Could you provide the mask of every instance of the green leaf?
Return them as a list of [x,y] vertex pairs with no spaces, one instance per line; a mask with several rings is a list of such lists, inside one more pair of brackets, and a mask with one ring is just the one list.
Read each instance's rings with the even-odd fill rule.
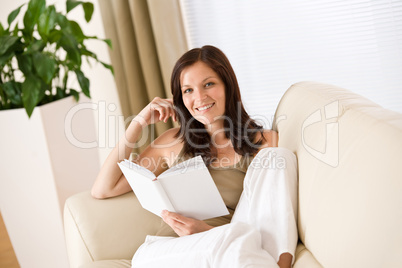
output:
[[24,24],[24,28],[25,27],[23,31],[25,36],[29,36],[28,37],[32,36],[32,34],[34,26],[34,19],[31,11],[29,10],[28,9],[25,13],[23,20]]
[[67,0],[66,5],[67,14],[69,12],[77,6],[83,3],[80,1],[71,0]]
[[84,11],[85,19],[88,23],[91,19],[94,11],[94,7],[93,3],[89,2],[76,1],[72,0],[67,0],[66,5],[67,13],[79,5],[82,5]]
[[63,89],[66,90],[67,88],[67,84],[69,73],[68,69],[67,72],[66,70],[63,78]]
[[0,21],[0,36],[3,36],[5,32],[4,28],[1,23]]
[[58,12],[56,14],[56,21],[60,26],[63,30],[64,29],[69,27],[69,22],[65,15],[62,14]]
[[91,51],[87,50],[86,47],[84,47],[80,49],[80,53],[84,56],[91,57],[97,60],[98,60],[97,55]]
[[105,39],[101,40],[103,41],[108,45],[110,49],[114,49],[112,47],[112,41],[109,39]]
[[28,5],[28,8],[24,16],[23,22],[24,20],[25,31],[24,31],[26,35],[31,36],[35,25],[38,21],[40,15],[44,12],[46,5],[46,0],[31,0]]
[[73,89],[70,89],[70,93],[74,98],[78,103],[79,97],[79,92]]
[[26,54],[30,54],[38,51],[42,51],[45,48],[46,44],[43,40],[39,39],[39,40],[34,39],[34,41],[27,47]]
[[52,29],[54,30],[51,30],[48,36],[48,40],[50,43],[54,43],[59,41],[62,35],[62,32],[58,30]]
[[26,4],[23,4],[9,14],[8,18],[8,22],[9,28],[11,24],[15,19],[18,15],[20,11],[20,9]]
[[18,22],[15,26],[14,31],[13,29],[13,34],[14,36],[18,36],[18,30],[19,32],[18,24]]
[[0,36],[0,55],[2,55],[17,42],[20,38],[21,37],[13,36]]
[[22,84],[22,98],[23,104],[29,117],[31,116],[34,109],[37,104],[41,101],[45,94],[45,90],[41,88],[41,83],[40,79],[32,75],[28,76],[27,76],[25,80]]
[[47,8],[45,12],[40,15],[38,22],[38,31],[42,38],[46,40],[50,32],[50,30],[54,29],[54,28],[56,21],[56,11],[54,6],[52,5]]
[[3,83],[0,82],[0,110],[7,109],[8,109],[8,100],[5,94],[3,87]]
[[114,76],[114,70],[112,66],[112,65],[107,64],[101,61],[100,62],[103,66],[111,71]]
[[55,60],[44,53],[37,52],[33,54],[33,64],[36,71],[39,76],[46,84],[50,84],[50,83],[53,78],[55,74],[56,68],[56,62]]
[[10,81],[3,84],[2,85],[3,90],[7,97],[13,105],[18,107],[22,107],[21,88],[21,84],[14,81]]
[[82,72],[83,71],[77,70],[75,70],[75,72],[77,76],[77,78],[83,93],[89,98],[90,98],[90,94],[89,89],[90,83],[88,78],[86,78]]
[[59,43],[67,53],[67,58],[77,66],[81,66],[81,56],[79,52],[78,45],[77,41],[75,39],[72,35],[67,33],[63,33],[63,34],[59,42]]
[[76,40],[80,43],[85,39],[85,35],[84,35],[82,30],[78,23],[74,21],[69,21],[70,26],[70,30],[69,32],[74,36]]
[[56,87],[56,99],[61,99],[67,96],[65,91],[60,87]]
[[93,3],[89,2],[86,2],[82,4],[84,11],[85,15],[85,19],[88,23],[91,19],[94,11],[94,7]]
[[9,53],[7,53],[2,56],[0,56],[0,68],[1,70],[4,65],[5,67],[5,64],[15,56],[15,53],[13,52]]
[[26,76],[32,73],[32,69],[33,63],[32,58],[30,54],[22,54],[17,56],[18,66],[19,68],[25,75]]

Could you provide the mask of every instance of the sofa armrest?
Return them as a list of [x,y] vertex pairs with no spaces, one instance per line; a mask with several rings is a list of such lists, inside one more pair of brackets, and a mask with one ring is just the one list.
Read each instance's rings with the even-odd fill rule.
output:
[[157,216],[143,209],[135,196],[132,192],[116,197],[102,200],[96,199],[91,196],[90,192],[82,192],[67,199],[64,210],[64,224],[67,250],[71,267],[78,267],[83,264],[99,260],[118,259],[131,259],[133,255],[148,234],[155,234],[161,223],[161,219]]
[[296,249],[295,258],[295,262],[293,266],[293,268],[306,268],[304,267],[313,268],[323,268],[323,266],[319,263],[308,249],[299,241],[299,242]]

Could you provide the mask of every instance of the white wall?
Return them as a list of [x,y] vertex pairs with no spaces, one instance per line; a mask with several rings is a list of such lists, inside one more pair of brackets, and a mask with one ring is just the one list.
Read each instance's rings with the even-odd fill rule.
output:
[[[94,111],[95,118],[98,128],[99,160],[102,164],[109,153],[114,146],[117,138],[124,133],[124,126],[120,123],[120,128],[117,127],[121,110],[114,79],[111,73],[100,64],[97,64],[90,67],[84,59],[82,68],[85,75],[89,78],[91,85],[90,89],[93,103],[97,105],[98,109]],[[68,18],[77,21],[82,27],[84,34],[91,36],[95,35],[103,39],[105,38],[104,30],[99,7],[98,1],[94,0],[94,12],[91,22],[87,23],[84,18],[84,14],[81,6],[77,7],[69,13]],[[11,1],[1,1],[0,18],[3,27],[7,27],[7,17],[10,12],[22,4],[28,2],[28,0],[15,0]],[[109,64],[110,62],[107,46],[104,42],[93,40],[89,40],[87,44],[88,49],[96,53],[101,60]],[[65,0],[48,0],[46,4],[55,4],[57,11],[65,11]],[[74,75],[71,75],[69,85],[75,89],[79,89],[79,85]],[[22,16],[25,12],[26,6],[21,11],[18,20],[20,20],[22,26]]]
[[180,0],[188,40],[190,48],[210,44],[221,48],[228,56],[236,72],[245,105],[251,116],[260,118],[264,116],[268,124],[272,122],[272,116],[283,93],[294,83],[307,80],[336,85],[350,90],[367,98],[389,109],[402,113],[402,1],[368,0],[314,0],[310,1],[288,0],[284,1],[238,0],[206,0],[202,1]]

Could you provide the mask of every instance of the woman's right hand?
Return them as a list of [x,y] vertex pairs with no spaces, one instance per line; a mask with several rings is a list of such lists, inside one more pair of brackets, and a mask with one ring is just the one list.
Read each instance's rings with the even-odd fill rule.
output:
[[144,119],[147,124],[147,125],[154,124],[158,122],[162,121],[166,123],[169,118],[169,117],[173,117],[173,119],[176,123],[177,120],[172,99],[162,99],[158,97],[156,97],[135,117],[139,117],[142,122]]
[[[132,120],[139,123],[130,124],[124,135],[105,161],[100,171],[92,188],[92,195],[96,198],[106,198],[123,194],[131,190],[130,186],[116,163],[129,158],[133,148],[132,145],[139,140],[144,126],[162,121],[166,122],[171,116],[175,122],[177,120],[172,99],[163,99],[156,97]],[[154,159],[160,159],[161,150],[148,150],[148,157],[152,157]]]

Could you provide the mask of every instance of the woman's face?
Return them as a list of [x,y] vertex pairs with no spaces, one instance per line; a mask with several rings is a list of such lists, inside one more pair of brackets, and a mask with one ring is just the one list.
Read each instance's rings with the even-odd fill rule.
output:
[[224,114],[225,110],[225,85],[217,73],[201,60],[185,68],[182,72],[180,78],[182,97],[184,104],[192,116],[198,121],[205,125],[209,125],[218,122]]

